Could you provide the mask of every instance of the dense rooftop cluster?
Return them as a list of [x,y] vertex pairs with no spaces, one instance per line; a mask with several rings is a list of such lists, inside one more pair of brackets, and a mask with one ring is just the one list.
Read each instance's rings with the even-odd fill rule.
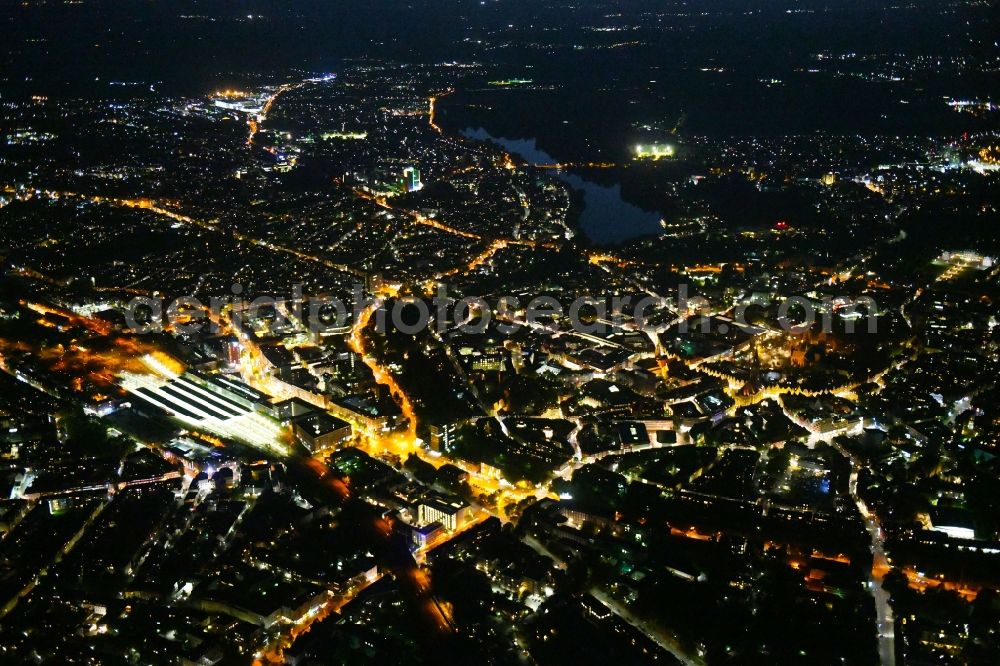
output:
[[[1000,362],[996,107],[980,84],[996,79],[998,59],[978,52],[982,2],[855,9],[886,23],[915,23],[923,40],[944,20],[961,42],[908,52],[843,43],[786,45],[787,61],[741,56],[763,19],[807,27],[845,20],[844,10],[813,1],[762,11],[727,2],[698,12],[690,2],[569,7],[543,1],[515,26],[494,3],[462,3],[451,57],[416,57],[382,35],[328,69],[275,64],[274,73],[213,70],[214,89],[184,90],[168,75],[88,81],[89,93],[41,94],[41,82],[0,77],[0,660],[6,663],[411,663],[994,664],[1000,655],[1000,412],[996,380]],[[215,22],[240,31],[305,22],[300,10],[272,6],[267,12],[177,11],[195,40]],[[4,53],[57,57],[56,44],[27,36]],[[734,40],[728,55],[695,44],[708,29]],[[847,117],[829,121],[824,95],[841,95]],[[23,3],[23,15],[76,10]],[[119,37],[100,32],[97,45],[113,48]],[[719,111],[736,98],[747,112]],[[139,19],[135,33],[158,39]]]

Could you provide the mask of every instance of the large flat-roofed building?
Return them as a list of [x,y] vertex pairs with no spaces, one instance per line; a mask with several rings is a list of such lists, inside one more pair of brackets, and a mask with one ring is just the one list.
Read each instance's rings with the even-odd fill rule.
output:
[[470,506],[457,498],[449,498],[439,495],[432,495],[423,499],[418,506],[418,520],[420,525],[427,525],[434,522],[439,522],[450,531],[454,531],[466,525],[472,517],[472,511]]
[[429,428],[429,446],[433,451],[440,452],[446,452],[450,451],[455,442],[457,436],[458,428],[457,423],[448,423],[444,424],[432,424]]
[[411,544],[414,549],[424,549],[437,544],[445,535],[446,531],[443,525],[438,522],[433,522],[426,525],[411,528]]
[[329,407],[330,411],[337,416],[355,421],[360,421],[373,430],[387,432],[405,426],[407,420],[390,396],[386,394],[380,398],[374,399],[368,396],[356,395],[349,395],[332,401]]
[[271,405],[271,410],[276,418],[284,423],[288,423],[292,420],[317,411],[315,406],[297,397],[293,397],[287,399],[274,401]]
[[268,411],[271,401],[270,397],[234,377],[220,374],[205,374],[191,371],[183,376],[199,386],[240,406],[252,411],[263,412]]
[[321,412],[312,412],[295,419],[292,423],[294,432],[298,440],[312,453],[320,450],[333,448],[347,441],[352,433],[350,424],[345,421]]

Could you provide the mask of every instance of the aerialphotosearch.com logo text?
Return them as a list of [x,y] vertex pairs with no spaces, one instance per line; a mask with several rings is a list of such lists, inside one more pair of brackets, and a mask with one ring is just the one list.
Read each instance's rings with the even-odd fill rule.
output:
[[[488,298],[476,296],[450,297],[444,285],[438,285],[437,292],[431,297],[403,296],[386,299],[370,296],[360,284],[354,285],[349,303],[335,296],[303,296],[301,284],[293,288],[291,297],[260,296],[244,298],[242,285],[232,286],[232,296],[210,298],[207,304],[194,296],[182,296],[167,302],[165,298],[135,297],[125,307],[125,323],[130,331],[141,334],[167,330],[188,335],[199,332],[219,333],[222,320],[232,313],[245,322],[265,317],[305,329],[314,334],[346,329],[370,309],[372,326],[381,333],[392,329],[413,336],[433,326],[438,334],[454,329],[471,334],[482,334],[491,327],[507,336],[525,328],[560,330],[595,335],[614,327],[640,331],[661,331],[674,325],[681,334],[690,331],[725,334],[735,329],[758,333],[764,324],[750,324],[746,318],[753,305],[742,302],[727,310],[724,318],[706,316],[710,303],[700,296],[689,296],[688,286],[682,283],[672,297],[645,295],[579,296],[567,302],[550,295],[527,296],[504,295]],[[820,299],[792,296],[779,300],[766,325],[797,335],[818,327],[826,332],[841,331],[852,334],[863,319],[868,333],[876,333],[879,310],[873,298],[824,297]]]

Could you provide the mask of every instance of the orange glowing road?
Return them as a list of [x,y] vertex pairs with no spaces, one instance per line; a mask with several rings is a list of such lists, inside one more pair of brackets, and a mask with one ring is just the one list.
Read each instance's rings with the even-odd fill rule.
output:
[[81,316],[71,311],[45,304],[34,302],[20,301],[22,305],[43,316],[51,314],[67,319],[74,325],[88,330],[99,335],[108,335],[111,330],[111,325],[107,322],[86,317]]
[[455,235],[471,239],[482,239],[480,235],[455,228],[440,222],[432,218],[429,218],[419,213],[411,212],[410,213],[416,223],[427,226]]
[[389,210],[407,215],[416,223],[434,228],[451,234],[470,239],[479,240],[482,238],[480,235],[455,228],[428,217],[416,211],[396,207],[392,206],[384,196],[380,196],[358,189],[353,189],[354,194],[360,198],[370,201],[383,208]]
[[248,235],[238,231],[220,228],[215,222],[196,219],[167,207],[161,202],[148,198],[115,198],[96,195],[90,196],[69,192],[49,191],[45,193],[52,199],[65,198],[80,199],[94,203],[145,210],[183,225],[194,226],[204,230],[228,236],[240,242],[251,244],[265,249],[329,268],[361,277],[365,277],[365,272],[345,264],[334,262],[326,258],[267,240]]
[[906,566],[899,569],[907,577],[908,587],[924,593],[927,589],[935,589],[940,588],[954,592],[966,601],[971,602],[975,600],[979,592],[979,588],[946,579],[942,576],[935,577],[924,575],[911,566]]
[[331,615],[338,612],[355,598],[366,588],[382,576],[378,575],[374,580],[366,580],[365,583],[349,590],[340,596],[331,598],[315,606],[293,623],[287,632],[279,634],[272,642],[257,653],[253,662],[253,666],[263,666],[267,664],[282,664],[286,663],[284,655],[285,650],[291,647],[300,636],[306,633],[316,624],[326,619]]
[[[265,248],[272,251],[292,256],[302,260],[323,265],[330,268],[354,274],[362,274],[358,270],[346,265],[336,263],[322,257],[304,252],[294,248],[278,244],[241,233],[233,230],[230,235],[236,240]],[[198,220],[163,207],[148,199],[126,200],[107,200],[124,206],[145,209],[178,222],[195,226],[207,230],[219,233],[223,231],[216,225],[212,223]]]
[[527,487],[511,486],[502,490],[494,480],[485,478],[476,470],[471,470],[461,461],[445,456],[432,456],[419,446],[416,434],[417,421],[412,402],[389,371],[379,365],[376,359],[365,352],[364,332],[374,314],[383,304],[383,300],[379,299],[360,312],[348,339],[348,344],[352,351],[358,354],[371,370],[377,382],[387,387],[407,421],[406,431],[387,434],[367,432],[364,427],[355,427],[361,437],[363,447],[376,456],[388,451],[404,458],[411,453],[437,468],[450,462],[470,471],[474,483],[488,492],[497,492],[497,510],[493,513],[506,522],[507,518],[504,512],[504,505],[519,502],[529,497],[555,497],[545,485],[538,485]]
[[[393,577],[431,624],[433,629],[443,632],[454,632],[451,605],[439,599],[434,591],[429,570],[418,565],[408,556],[398,561],[380,562],[378,574],[341,594],[331,596],[314,606],[292,624],[271,638],[256,654],[253,662],[255,666],[285,663],[285,651],[292,646],[299,637],[310,630],[313,625],[324,620],[341,609],[353,600],[365,589],[388,573]],[[335,476],[323,462],[314,458],[305,458],[305,468],[314,473],[323,486],[342,500],[347,500],[351,494],[347,485]],[[393,533],[391,521],[385,518],[374,518],[371,524],[376,540],[388,539]],[[453,538],[464,530],[458,530],[426,550],[431,550]]]
[[625,267],[630,263],[614,255],[605,253],[592,253],[588,255],[588,262],[593,265],[598,266],[605,263],[612,263],[617,265],[620,267]]
[[385,436],[369,435],[370,443],[377,443],[380,448],[388,449],[399,454],[409,453],[416,450],[416,428],[417,422],[412,403],[393,376],[379,365],[375,359],[365,352],[364,330],[368,325],[373,315],[382,305],[383,300],[379,299],[360,312],[348,339],[348,345],[363,361],[371,370],[376,381],[389,388],[391,394],[399,406],[403,415],[407,420],[407,429],[403,432]]
[[[20,301],[20,305],[28,311],[38,314],[39,318],[28,323],[47,328],[59,329],[73,334],[74,338],[56,343],[44,343],[34,334],[15,341],[0,337],[0,371],[5,372],[43,392],[58,398],[65,398],[72,392],[92,403],[101,403],[111,398],[125,395],[122,378],[129,375],[157,378],[171,377],[184,371],[185,366],[148,340],[114,332],[107,322],[45,303]],[[33,365],[44,367],[48,374],[44,382],[27,377],[20,372],[27,360]]]
[[450,89],[449,90],[430,97],[428,101],[428,114],[430,127],[438,134],[443,134],[442,128],[436,124],[436,106],[437,100],[445,96],[452,94],[455,91]]
[[486,262],[491,258],[499,251],[507,247],[509,243],[505,240],[497,240],[490,244],[484,251],[474,258],[466,266],[459,266],[440,273],[437,277],[438,280],[456,275],[463,272],[469,272],[474,270]]
[[[359,197],[372,202],[385,209],[407,215],[416,223],[426,226],[454,235],[472,240],[485,240],[482,235],[456,228],[424,215],[417,211],[401,208],[394,206],[384,197],[375,195],[359,189],[353,189],[354,194]],[[541,243],[531,240],[504,238],[493,240],[490,246],[479,255],[469,262],[466,269],[471,271],[486,261],[498,251],[509,246],[517,246],[531,248],[556,249],[557,245],[550,243]],[[463,271],[460,267],[439,274],[438,279],[455,275]]]
[[310,470],[314,472],[319,480],[340,499],[344,500],[348,499],[350,495],[350,491],[346,483],[332,474],[328,466],[316,458],[307,458],[304,463]]
[[292,90],[300,88],[306,85],[307,81],[297,83],[282,85],[270,96],[266,100],[258,114],[249,114],[247,123],[250,131],[246,144],[252,147],[256,136],[260,131],[260,127],[266,120],[267,116],[276,100],[283,94]]

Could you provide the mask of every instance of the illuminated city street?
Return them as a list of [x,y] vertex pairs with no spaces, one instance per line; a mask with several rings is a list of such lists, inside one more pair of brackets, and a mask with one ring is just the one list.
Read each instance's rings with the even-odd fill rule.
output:
[[23,2],[9,6],[0,36],[0,568],[0,664],[282,664],[560,666],[567,664],[953,666],[1000,663],[1000,255],[1000,116],[995,9],[989,2],[662,0],[627,3],[398,2]]

